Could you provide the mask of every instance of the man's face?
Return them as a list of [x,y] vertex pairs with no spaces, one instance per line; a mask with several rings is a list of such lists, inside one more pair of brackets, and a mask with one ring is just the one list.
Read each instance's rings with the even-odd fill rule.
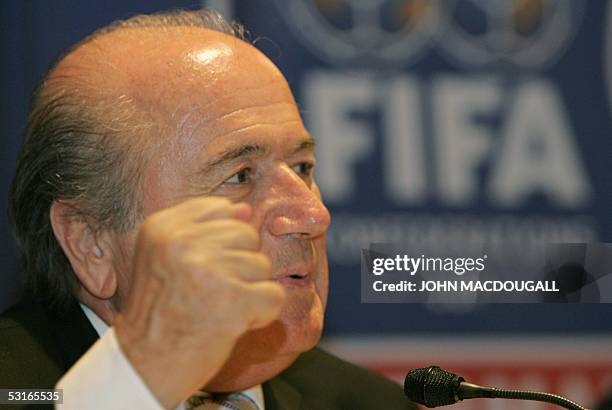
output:
[[[153,63],[137,68],[143,72],[135,77],[142,81],[143,96],[154,101],[152,109],[164,124],[161,128],[168,131],[152,138],[154,157],[147,162],[144,175],[143,202],[145,216],[193,197],[215,195],[250,204],[253,210],[252,223],[260,233],[262,251],[272,262],[274,276],[287,290],[286,303],[278,320],[265,328],[249,332],[240,339],[232,356],[236,361],[261,362],[285,355],[292,357],[312,347],[320,338],[328,288],[328,277],[325,238],[330,216],[323,204],[312,174],[314,164],[313,141],[305,129],[291,93],[284,78],[271,62],[249,45],[221,35],[207,33],[204,41],[201,30],[195,30],[178,42],[158,45]],[[128,293],[136,229],[118,239],[123,254],[118,256],[119,289],[118,300],[124,299]]]

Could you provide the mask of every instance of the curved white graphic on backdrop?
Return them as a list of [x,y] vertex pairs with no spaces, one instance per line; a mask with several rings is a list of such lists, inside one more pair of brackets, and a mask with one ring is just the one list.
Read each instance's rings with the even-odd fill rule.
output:
[[277,7],[281,15],[303,44],[313,53],[327,62],[333,64],[356,63],[397,65],[413,61],[429,48],[438,27],[439,0],[407,0],[401,1],[379,0],[276,0]]
[[303,44],[314,54],[331,64],[403,65],[418,62],[424,53],[435,46],[453,64],[462,68],[475,68],[502,63],[529,69],[544,69],[555,63],[564,53],[574,37],[583,19],[585,2],[581,0],[449,0],[441,2],[437,0],[275,0],[278,11]]
[[524,0],[520,1],[498,0],[448,0],[442,10],[441,16],[445,30],[440,39],[439,45],[441,50],[456,63],[467,68],[471,68],[501,63],[507,63],[525,68],[542,69],[554,64],[563,54],[578,30],[584,14],[584,0]]

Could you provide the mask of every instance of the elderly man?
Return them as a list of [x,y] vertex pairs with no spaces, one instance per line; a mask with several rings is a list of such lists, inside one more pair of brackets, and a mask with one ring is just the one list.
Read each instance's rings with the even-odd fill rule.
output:
[[37,89],[11,194],[10,212],[22,257],[27,286],[26,297],[0,320],[0,387],[62,388],[65,409],[241,408],[278,409],[388,409],[413,408],[396,385],[314,348],[321,335],[328,286],[325,238],[330,218],[312,176],[314,141],[304,127],[292,95],[282,74],[264,55],[242,39],[242,30],[210,12],[179,12],[131,18],[102,29],[75,46],[47,74]]

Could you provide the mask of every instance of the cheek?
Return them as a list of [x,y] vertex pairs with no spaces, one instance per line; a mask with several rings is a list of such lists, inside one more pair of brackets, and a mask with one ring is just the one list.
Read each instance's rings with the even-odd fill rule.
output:
[[318,273],[318,277],[316,283],[317,292],[320,298],[324,309],[326,306],[328,294],[329,280],[328,262],[327,260],[326,249],[326,238],[324,237],[315,241],[315,250],[317,254]]
[[258,187],[247,195],[241,198],[239,202],[245,203],[251,206],[253,212],[251,217],[248,222],[261,234],[262,244],[267,232],[266,225],[269,221],[266,219],[270,216],[270,212],[274,207],[275,198],[270,193],[270,192],[260,188],[262,187]]

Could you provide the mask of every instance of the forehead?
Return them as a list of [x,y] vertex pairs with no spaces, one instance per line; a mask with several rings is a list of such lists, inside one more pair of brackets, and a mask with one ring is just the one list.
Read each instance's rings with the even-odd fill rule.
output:
[[[164,54],[164,62],[159,69],[170,80],[149,95],[155,110],[159,115],[160,121],[165,122],[168,128],[162,135],[161,144],[174,152],[185,151],[185,144],[191,154],[197,152],[205,156],[209,150],[226,148],[230,145],[241,144],[248,140],[258,139],[258,145],[275,145],[292,144],[291,137],[301,138],[306,134],[295,101],[284,77],[270,60],[249,44],[223,34],[215,33],[202,39],[199,33],[191,33],[195,35],[191,42],[182,37],[177,51],[172,44],[174,60],[168,61],[168,54]],[[150,88],[154,88],[156,84],[150,84]]]
[[251,45],[227,34],[196,27],[171,28],[125,28],[103,35],[82,46],[65,59],[58,68],[59,76],[85,76],[92,90],[105,90],[99,93],[110,97],[110,101],[131,101],[142,115],[142,119],[158,126],[157,141],[154,134],[148,136],[148,143],[162,146],[182,141],[171,141],[171,134],[193,135],[208,125],[207,135],[209,141],[231,129],[237,132],[254,121],[279,123],[300,120],[292,94],[283,76],[271,61]]
[[75,85],[86,84],[88,92],[92,98],[119,99],[129,99],[143,111],[150,111],[155,119],[175,118],[184,110],[195,104],[201,105],[207,100],[212,102],[233,91],[260,87],[273,83],[290,94],[283,76],[271,61],[251,45],[230,35],[198,27],[180,27],[154,28],[123,28],[100,36],[82,45],[61,61],[51,77],[57,80],[71,82]]

